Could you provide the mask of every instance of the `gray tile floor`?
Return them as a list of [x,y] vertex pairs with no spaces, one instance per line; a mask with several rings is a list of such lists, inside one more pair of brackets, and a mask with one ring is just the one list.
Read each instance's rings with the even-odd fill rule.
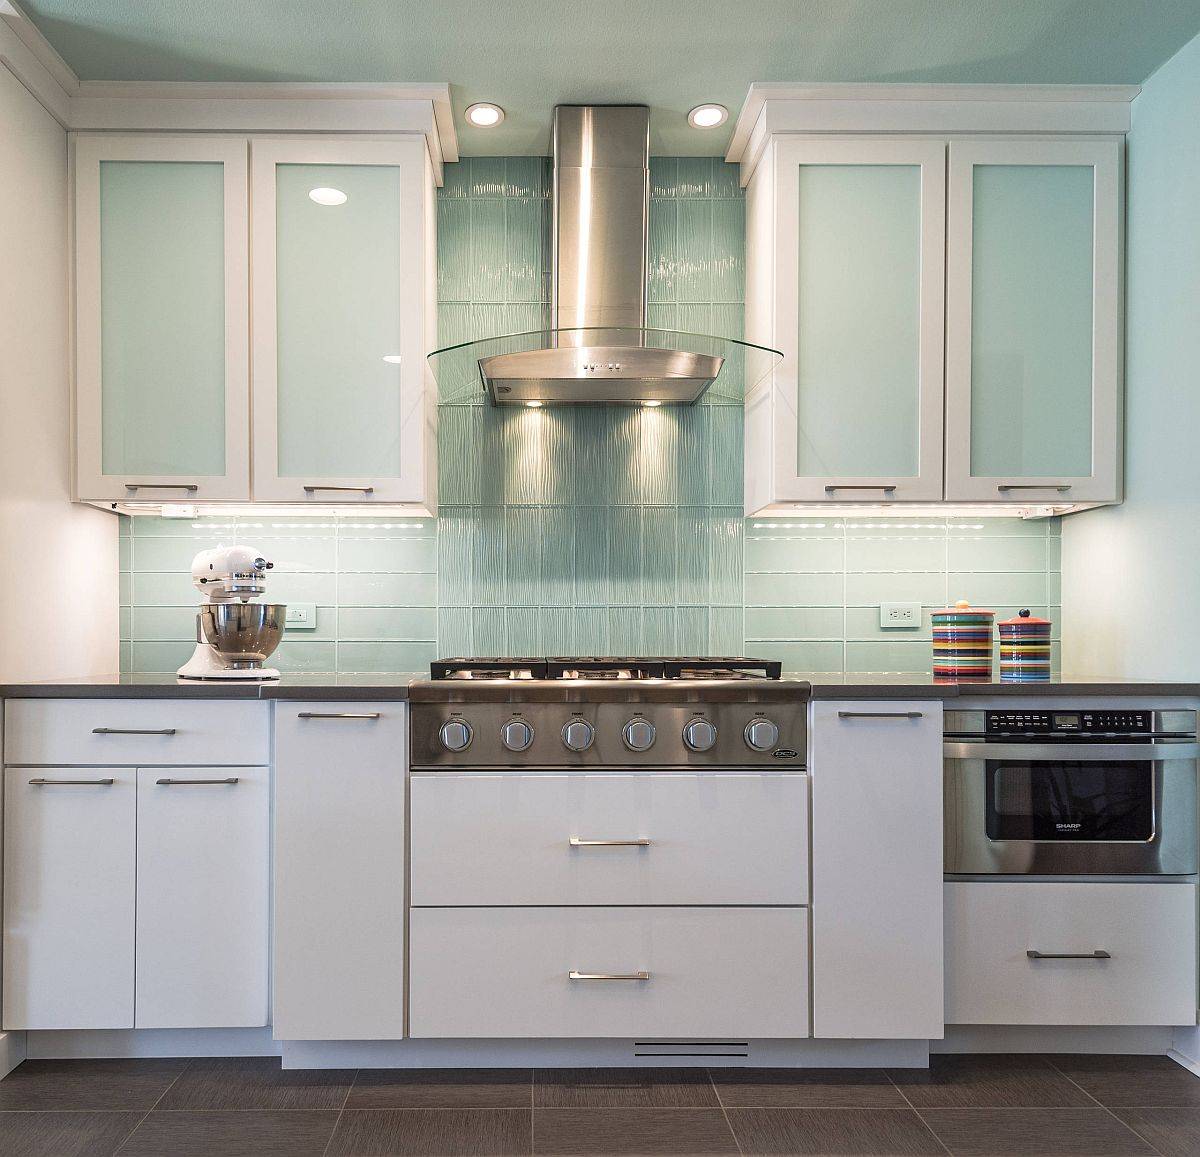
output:
[[1164,1057],[1004,1056],[935,1056],[929,1070],[604,1069],[600,1070],[283,1070],[276,1058],[26,1062],[0,1084],[0,1153],[7,1157],[311,1157],[367,1157],[505,1154],[684,1154],[963,1155],[1134,1155],[1194,1157],[1200,1153],[1200,1080]]

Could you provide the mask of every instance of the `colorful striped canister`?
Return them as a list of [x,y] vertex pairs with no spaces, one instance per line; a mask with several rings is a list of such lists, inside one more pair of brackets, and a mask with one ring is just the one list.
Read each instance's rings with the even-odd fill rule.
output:
[[1022,609],[1016,617],[998,623],[1000,635],[1000,678],[1002,682],[1025,683],[1049,682],[1051,672],[1051,639],[1052,621],[1031,615],[1029,609]]
[[968,601],[961,600],[954,607],[932,611],[933,661],[933,676],[940,679],[988,681],[991,677],[994,611],[972,607]]

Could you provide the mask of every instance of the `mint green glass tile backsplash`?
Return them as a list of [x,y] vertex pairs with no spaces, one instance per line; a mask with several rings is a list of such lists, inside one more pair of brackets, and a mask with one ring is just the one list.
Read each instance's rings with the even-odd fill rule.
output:
[[[930,606],[963,596],[1005,610],[1028,604],[1058,619],[1058,528],[1055,522],[926,519],[858,524],[829,519],[747,521],[742,516],[742,409],[712,401],[693,408],[496,410],[478,400],[439,408],[440,518],[243,518],[121,520],[122,669],[172,671],[190,654],[195,599],[188,570],[194,552],[221,542],[250,542],[275,562],[269,598],[317,605],[317,629],[289,632],[272,662],[289,671],[402,671],[423,669],[439,653],[751,652],[781,659],[792,669],[925,671],[929,663],[928,615],[921,630],[883,633],[878,627],[878,601],[914,599]],[[540,158],[472,158],[450,166],[439,199],[439,334],[442,344],[543,326],[549,317],[549,163]],[[655,158],[651,168],[649,323],[658,326],[741,337],[745,221],[735,167],[710,158]]]

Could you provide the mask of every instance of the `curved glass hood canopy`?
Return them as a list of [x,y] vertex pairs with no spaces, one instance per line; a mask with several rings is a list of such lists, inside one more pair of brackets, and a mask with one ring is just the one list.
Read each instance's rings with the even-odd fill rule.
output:
[[493,405],[633,405],[694,404],[710,387],[721,397],[740,401],[783,355],[739,340],[646,327],[647,243],[649,216],[649,109],[642,105],[556,106],[553,129],[554,168],[552,237],[553,293],[549,328],[476,341],[436,351],[428,357],[442,402],[476,400],[482,392]]
[[668,330],[628,327],[582,327],[570,329],[542,329],[464,343],[435,351],[427,357],[438,387],[440,403],[472,402],[484,396],[492,405],[596,405],[695,404],[707,391],[716,399],[740,402],[783,356],[779,351],[733,339]]

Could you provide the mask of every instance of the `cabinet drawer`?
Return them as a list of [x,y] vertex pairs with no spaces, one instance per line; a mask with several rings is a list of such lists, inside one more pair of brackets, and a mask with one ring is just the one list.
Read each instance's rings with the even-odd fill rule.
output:
[[[415,909],[410,920],[410,1034],[414,1037],[571,1037],[794,1038],[808,1035],[808,916],[802,908],[544,908]],[[644,976],[638,979],[595,979],[596,975]]]
[[269,704],[231,701],[88,699],[27,699],[8,701],[5,706],[5,762],[9,764],[179,765],[265,765],[269,763]]
[[631,774],[435,773],[411,777],[411,896],[417,906],[577,904],[807,904],[808,891],[808,800],[806,775],[771,773],[654,773]]
[[[1196,1022],[1196,888],[1190,884],[993,883],[946,883],[945,888],[946,965],[946,1023],[959,1024],[1174,1025]],[[1078,959],[1031,959],[1029,953],[1076,954]]]

